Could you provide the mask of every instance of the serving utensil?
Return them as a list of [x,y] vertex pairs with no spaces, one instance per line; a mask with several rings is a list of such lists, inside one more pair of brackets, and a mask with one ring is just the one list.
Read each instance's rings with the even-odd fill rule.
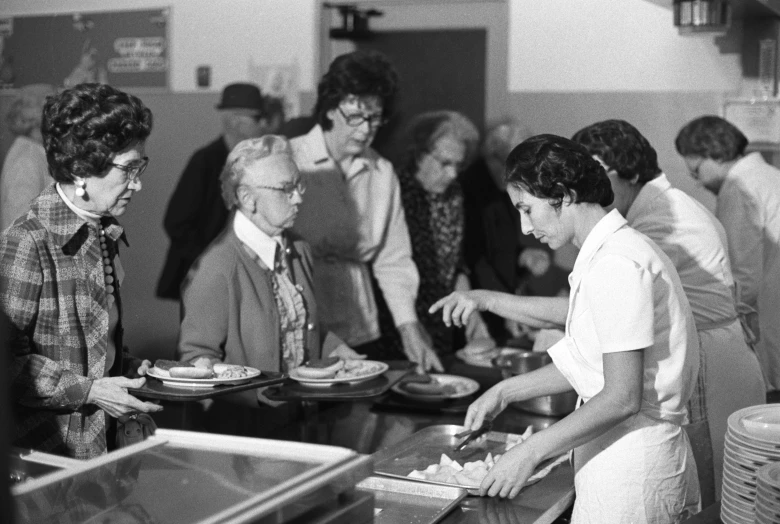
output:
[[480,427],[475,430],[469,430],[456,434],[454,438],[461,438],[465,436],[466,438],[453,449],[453,452],[458,452],[464,449],[469,444],[492,429],[492,420],[486,420]]

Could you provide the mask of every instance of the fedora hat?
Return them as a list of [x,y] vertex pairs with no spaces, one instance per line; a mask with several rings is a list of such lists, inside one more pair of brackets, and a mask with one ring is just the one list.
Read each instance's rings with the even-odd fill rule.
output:
[[259,88],[256,85],[248,83],[234,83],[228,85],[223,89],[221,101],[216,107],[218,109],[249,109],[264,112],[265,107],[264,100]]

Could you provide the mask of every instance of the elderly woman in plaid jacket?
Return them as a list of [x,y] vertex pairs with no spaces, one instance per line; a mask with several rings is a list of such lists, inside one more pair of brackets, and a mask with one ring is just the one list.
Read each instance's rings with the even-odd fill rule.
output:
[[150,362],[134,361],[122,353],[121,298],[123,273],[118,254],[119,240],[125,241],[123,230],[115,219],[123,214],[133,194],[141,189],[140,177],[149,162],[143,148],[152,128],[152,112],[137,98],[103,84],[82,84],[47,99],[43,112],[42,131],[50,174],[54,180],[32,203],[30,209],[0,235],[0,309],[11,319],[12,387],[16,420],[15,445],[85,459],[107,452],[117,417],[133,412],[151,412],[163,409],[155,404],[143,402],[127,393],[127,388],[140,387],[146,378],[126,378],[123,374],[145,374]]

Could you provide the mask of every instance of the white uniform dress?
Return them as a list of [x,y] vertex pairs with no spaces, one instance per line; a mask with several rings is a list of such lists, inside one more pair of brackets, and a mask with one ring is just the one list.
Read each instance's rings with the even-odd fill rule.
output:
[[699,489],[695,464],[689,442],[681,425],[687,421],[686,404],[692,392],[698,371],[698,341],[693,318],[678,277],[670,260],[646,237],[627,226],[626,220],[616,211],[611,211],[595,226],[583,244],[570,277],[571,291],[565,338],[548,351],[556,366],[569,381],[585,403],[604,388],[603,357],[605,353],[643,349],[644,363],[643,397],[640,412],[596,438],[574,450],[575,484],[576,496],[572,522],[577,524],[674,523],[699,507]]
[[739,159],[730,170],[718,194],[716,215],[723,224],[728,238],[729,252],[734,278],[738,285],[741,300],[758,311],[760,334],[760,339],[756,346],[756,353],[760,361],[767,387],[772,390],[780,390],[780,170],[766,163],[760,153],[756,152]]
[[[628,224],[654,241],[674,264],[691,307],[699,336],[704,382],[704,408],[711,436],[716,490],[720,494],[723,464],[724,441],[728,416],[739,409],[765,402],[765,388],[758,360],[745,341],[734,303],[733,288],[734,284],[727,252],[726,232],[715,217],[700,203],[685,193],[672,187],[666,176],[662,174],[644,185],[627,213]],[[693,423],[701,414],[690,413]]]

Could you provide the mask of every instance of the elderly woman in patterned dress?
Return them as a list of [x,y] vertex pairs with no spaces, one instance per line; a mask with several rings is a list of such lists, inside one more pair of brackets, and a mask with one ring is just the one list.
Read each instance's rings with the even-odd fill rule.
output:
[[[399,171],[403,207],[411,239],[413,259],[420,274],[420,287],[416,304],[417,314],[432,337],[435,350],[441,355],[451,354],[463,341],[452,328],[428,313],[429,307],[440,298],[456,290],[468,290],[463,242],[464,230],[464,214],[463,193],[457,177],[473,158],[479,143],[479,133],[473,123],[463,115],[454,111],[434,111],[420,114],[409,125],[403,163]],[[468,342],[483,339],[492,342],[481,316],[474,315],[466,327],[465,335]]]
[[142,387],[145,378],[127,378],[124,374],[144,374],[150,362],[133,361],[122,352],[121,293],[123,273],[118,255],[119,243],[126,238],[116,219],[124,214],[133,195],[142,188],[140,178],[148,163],[144,148],[152,126],[152,112],[137,98],[103,84],[81,84],[47,99],[43,112],[42,131],[49,169],[55,183],[48,186],[32,203],[29,210],[0,235],[0,309],[10,320],[13,358],[11,375],[16,423],[14,445],[86,460],[107,452],[117,418],[136,412],[161,411],[161,406],[139,400],[128,393],[126,389]]

